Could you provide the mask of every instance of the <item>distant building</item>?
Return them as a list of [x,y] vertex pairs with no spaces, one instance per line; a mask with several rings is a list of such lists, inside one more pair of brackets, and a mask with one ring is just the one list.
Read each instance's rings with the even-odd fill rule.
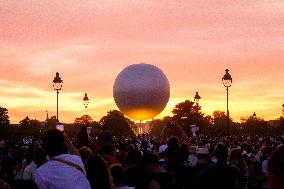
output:
[[149,129],[151,121],[146,121],[146,123],[136,123],[136,125],[138,129],[138,134],[148,133],[149,131]]
[[45,121],[42,122],[42,125],[45,126],[48,124],[49,118],[48,111],[46,111],[46,115],[47,113]]

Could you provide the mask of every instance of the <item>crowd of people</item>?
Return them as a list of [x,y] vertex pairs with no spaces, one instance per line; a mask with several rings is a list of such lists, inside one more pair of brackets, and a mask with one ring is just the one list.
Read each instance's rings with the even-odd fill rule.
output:
[[77,137],[69,137],[64,133],[56,129],[47,131],[41,139],[32,138],[18,139],[12,138],[0,140],[0,189],[20,188],[59,189],[67,188],[74,189],[193,189],[218,189],[222,188],[231,189],[284,189],[284,136],[225,136],[221,137],[200,135],[193,137],[178,138],[173,136],[167,137],[167,141],[162,141],[157,138],[152,138],[145,134],[134,138],[120,138],[113,136],[108,131],[104,131],[96,137],[90,138],[83,126],[81,131]]

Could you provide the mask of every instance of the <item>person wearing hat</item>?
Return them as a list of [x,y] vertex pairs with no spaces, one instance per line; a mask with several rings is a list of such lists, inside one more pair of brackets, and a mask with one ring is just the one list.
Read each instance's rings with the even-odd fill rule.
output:
[[240,185],[241,178],[241,174],[236,168],[231,166],[227,164],[228,154],[228,149],[225,145],[221,144],[218,144],[215,149],[214,153],[217,159],[217,163],[207,167],[206,169],[201,172],[198,178],[198,187],[196,188],[205,189],[218,189],[222,188],[233,189],[237,189],[242,188]]
[[212,162],[211,161],[209,153],[209,150],[205,147],[201,148],[198,148],[196,152],[198,161],[195,167],[196,172],[197,170],[197,174],[198,174],[207,167],[212,164],[214,163]]
[[208,148],[204,147],[201,148],[197,148],[196,150],[196,154],[198,161],[196,165],[193,169],[193,176],[196,177],[192,180],[194,180],[194,184],[193,188],[198,188],[197,183],[198,176],[199,176],[202,171],[214,163],[211,161],[209,152]]

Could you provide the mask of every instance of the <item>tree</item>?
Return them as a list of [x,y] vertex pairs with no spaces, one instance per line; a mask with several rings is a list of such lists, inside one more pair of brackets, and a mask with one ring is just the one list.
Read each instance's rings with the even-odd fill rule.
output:
[[278,135],[279,134],[283,134],[284,132],[284,117],[280,116],[280,117],[281,118],[277,119],[278,123],[277,127],[276,125],[277,129],[276,127],[277,130]]
[[41,123],[41,122],[35,119],[30,119],[27,115],[24,119],[19,122],[20,126],[25,127],[39,127],[40,129]]
[[77,125],[88,125],[93,123],[95,121],[91,118],[92,117],[88,115],[84,115],[79,118],[77,118],[74,120],[74,124]]
[[165,126],[169,125],[169,123],[173,121],[172,117],[167,116],[162,119],[156,119],[150,122],[149,125],[149,135],[155,137],[160,137]]
[[281,116],[279,119],[279,126],[284,127],[284,117]]
[[138,131],[137,127],[134,122],[124,116],[120,111],[116,110],[110,110],[112,111],[108,111],[106,116],[103,116],[99,122],[102,126],[106,128],[110,131],[111,131],[113,135],[120,136],[134,136]]
[[268,122],[266,121],[262,118],[255,116],[249,116],[243,124],[243,128],[245,131],[246,132],[250,134],[265,135],[267,135],[271,134],[271,128]]
[[218,111],[214,111],[213,114],[214,127],[215,131],[217,131],[219,133],[225,134],[226,127],[227,117],[224,111],[216,110]]
[[6,127],[10,125],[10,122],[8,114],[8,110],[5,108],[1,106],[0,107],[0,127]]
[[30,124],[30,118],[27,116],[19,122],[20,126],[25,127],[25,126],[29,126]]
[[43,133],[46,132],[46,131],[51,129],[55,129],[57,121],[57,120],[56,116],[52,116],[47,120],[45,121],[48,121],[44,123],[43,129]]
[[20,127],[18,128],[16,128],[19,135],[26,136],[40,136],[41,126],[42,128],[42,123],[39,121],[35,119],[30,119],[27,115],[26,117],[22,119],[19,123]]
[[203,123],[201,124],[205,126],[202,128],[204,133],[212,135],[210,134],[214,134],[212,132],[212,125],[214,124],[214,120],[210,115],[206,115],[208,116],[203,117],[202,121]]
[[201,107],[197,104],[189,100],[185,100],[185,101],[178,104],[175,107],[172,111],[173,115],[173,119],[176,123],[176,124],[180,125],[187,135],[191,134],[191,128],[188,126],[191,125],[196,125],[203,129],[205,125],[204,124],[203,117],[204,115],[201,111]]
[[[227,130],[227,116],[225,112],[223,111],[217,110],[213,112],[214,128],[214,132],[217,134],[225,135]],[[229,121],[230,123],[230,128],[229,128],[231,132],[233,129],[233,121],[230,117]]]

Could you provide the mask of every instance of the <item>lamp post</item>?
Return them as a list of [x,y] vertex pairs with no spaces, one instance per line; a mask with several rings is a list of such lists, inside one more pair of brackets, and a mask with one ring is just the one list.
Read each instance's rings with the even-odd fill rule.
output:
[[198,93],[197,91],[194,97],[194,101],[196,104],[196,113],[195,111],[196,115],[196,125],[198,122],[198,103],[201,98]]
[[254,119],[256,117],[256,113],[254,111],[253,115]]
[[59,121],[58,112],[58,96],[60,89],[61,91],[63,81],[59,75],[58,71],[57,73],[56,71],[56,75],[53,80],[53,87],[55,91],[56,89],[57,95],[57,121]]
[[226,88],[227,96],[227,133],[229,136],[230,132],[229,113],[228,99],[229,93],[229,87],[231,87],[232,82],[232,78],[230,74],[229,75],[229,70],[227,69],[224,71],[226,72],[222,79],[223,84]]
[[[83,99],[83,103],[87,111],[88,103],[89,105],[89,99],[87,95],[87,93],[85,93],[85,95]],[[85,121],[87,126],[87,113],[85,116]]]
[[199,94],[198,93],[197,91],[194,97],[194,101],[196,104],[196,127],[198,124],[198,103],[201,98]]
[[198,93],[197,91],[194,97],[194,101],[198,104],[198,103],[201,98]]

